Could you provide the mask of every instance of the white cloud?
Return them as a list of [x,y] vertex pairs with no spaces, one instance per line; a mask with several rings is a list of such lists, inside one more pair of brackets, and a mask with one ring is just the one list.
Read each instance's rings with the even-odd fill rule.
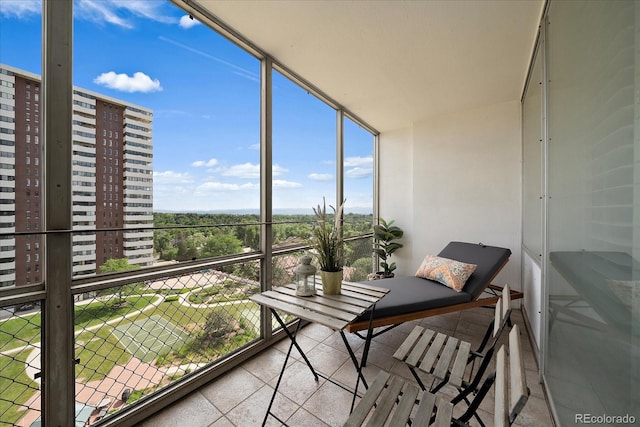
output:
[[201,23],[193,17],[192,19],[189,15],[185,15],[180,18],[179,22],[179,26],[183,28],[184,29],[188,29]]
[[206,182],[200,185],[196,189],[196,195],[203,194],[210,192],[229,191],[252,190],[258,190],[260,185],[253,183],[246,183],[242,184],[230,183],[215,182],[211,181],[212,182]]
[[214,158],[209,159],[211,160],[206,161],[206,162],[201,160],[193,162],[191,166],[198,167],[212,167],[218,164],[218,160]]
[[280,176],[288,172],[288,169],[282,167],[276,164],[272,166],[272,176]]
[[[163,2],[144,0],[76,0],[74,4],[74,18],[95,23],[99,25],[107,23],[125,28],[134,28],[133,18],[138,17],[169,24],[179,22],[176,18],[165,14],[166,6]],[[40,15],[42,11],[42,0],[0,0],[0,15],[21,18],[31,15]]]
[[373,168],[371,167],[355,167],[350,169],[346,170],[345,175],[345,177],[350,178],[357,179],[362,178],[373,175]]
[[183,173],[171,171],[163,171],[165,172],[154,171],[153,176],[154,184],[182,184],[193,183],[193,178],[187,173]]
[[347,167],[368,166],[372,166],[373,164],[373,158],[372,156],[368,156],[366,157],[349,157],[345,158],[344,162],[344,166]]
[[373,156],[368,156],[366,157],[349,157],[345,158],[344,163],[345,169],[345,177],[354,179],[358,179],[373,175]]
[[151,92],[162,91],[162,87],[158,79],[153,80],[147,75],[142,72],[135,72],[133,76],[129,76],[123,73],[121,75],[112,71],[105,73],[103,73],[94,79],[94,83],[113,89],[125,92]]
[[[235,165],[223,171],[222,174],[225,176],[230,176],[247,179],[260,179],[260,165],[247,162],[247,163]],[[272,165],[272,176],[279,176],[287,172],[288,170],[278,165]]]
[[0,0],[0,15],[8,17],[14,17],[21,19],[31,15],[39,15],[42,11],[42,5],[41,0]]
[[260,145],[258,142],[257,144],[253,144],[248,147],[251,150],[260,150]]
[[251,179],[260,179],[260,164],[245,163],[241,164],[235,165],[224,171],[223,174],[225,176],[231,176],[240,178]]
[[133,28],[134,26],[131,17],[141,17],[163,23],[171,23],[176,22],[175,18],[163,14],[162,10],[164,6],[162,2],[143,0],[80,0],[75,3],[75,15],[81,19],[99,24],[107,23],[125,28]]
[[272,184],[274,188],[298,188],[302,187],[302,184],[297,182],[282,180],[273,180]]
[[333,179],[333,175],[329,174],[312,173],[307,176],[310,180],[317,181],[329,181]]

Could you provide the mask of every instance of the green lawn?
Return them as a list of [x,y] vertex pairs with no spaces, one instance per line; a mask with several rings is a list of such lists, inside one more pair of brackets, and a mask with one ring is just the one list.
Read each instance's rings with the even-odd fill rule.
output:
[[[180,364],[196,362],[211,362],[217,358],[229,353],[257,338],[256,319],[246,320],[243,315],[250,313],[259,313],[259,308],[252,303],[244,304],[232,304],[218,307],[195,308],[181,305],[179,301],[165,301],[158,307],[117,322],[119,326],[138,320],[158,316],[180,327],[195,338],[207,320],[207,316],[214,310],[223,312],[229,318],[240,319],[241,332],[230,340],[213,343],[208,346],[203,346],[191,340],[180,348],[173,348],[170,353],[160,357],[158,362]],[[76,347],[75,356],[81,360],[76,369],[76,377],[83,382],[101,380],[116,366],[126,364],[132,356],[111,332],[114,324],[79,333],[76,337]],[[24,374],[25,361],[30,349],[19,352],[15,358],[0,356],[0,396],[0,418],[1,422],[16,423],[22,415],[20,405],[27,401],[38,389],[37,385]],[[148,305],[153,300],[153,296],[141,297],[129,297],[129,305],[120,307],[100,301],[76,307],[76,331],[117,318]],[[40,313],[17,317],[0,322],[0,347],[3,351],[40,341]]]
[[[149,295],[143,296],[134,296],[127,299],[128,304],[119,306],[115,299],[107,302],[99,301],[83,305],[79,305],[75,307],[75,327],[76,331],[106,322],[110,319],[126,315],[134,311],[139,310],[150,304],[157,297]],[[34,314],[10,318],[6,320],[0,321],[0,350],[5,352],[11,349],[38,342],[40,341],[41,325],[41,317],[39,312]]]
[[117,317],[124,316],[135,311],[140,310],[147,306],[157,297],[153,295],[146,295],[142,296],[133,296],[126,298],[126,304],[120,305],[115,298],[105,302],[101,301],[94,302],[90,304],[84,305],[76,306],[75,311],[75,327],[76,331],[80,328],[86,328],[103,323],[109,320]]
[[41,323],[41,317],[39,313],[20,317],[16,317],[6,320],[0,322],[0,349],[4,352],[12,348],[16,348],[40,341]]
[[80,359],[80,364],[76,366],[76,377],[86,383],[91,381],[103,379],[116,365],[125,365],[131,358],[131,356],[115,337],[111,333],[111,327],[107,326],[93,331],[82,333],[76,337],[76,349],[75,356]]
[[14,357],[0,355],[0,383],[0,394],[2,397],[0,400],[0,425],[6,423],[13,426],[24,415],[23,413],[26,408],[21,405],[28,401],[39,388],[38,384],[27,376],[25,372],[25,362],[32,349],[28,349],[20,352]]

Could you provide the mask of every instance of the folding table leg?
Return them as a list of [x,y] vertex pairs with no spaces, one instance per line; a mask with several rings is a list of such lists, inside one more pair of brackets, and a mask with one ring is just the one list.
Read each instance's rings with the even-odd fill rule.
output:
[[319,381],[319,377],[318,375],[302,350],[297,343],[296,337],[301,325],[301,319],[297,320],[296,328],[292,335],[286,325],[274,309],[270,309],[276,319],[291,341],[281,370],[272,396],[266,413],[262,425],[264,427],[270,414],[280,422],[285,425],[284,421],[280,420],[276,415],[271,412],[271,409],[278,391],[282,379],[293,347],[295,346],[305,361],[314,376],[315,382]]
[[301,319],[298,319],[297,327],[293,335],[286,326],[284,322],[277,313],[274,309],[270,309],[272,313],[282,328],[291,340],[291,344],[289,350],[289,354],[291,350],[291,347],[295,345],[295,346],[314,376],[315,381],[319,381],[319,377],[305,354],[298,344],[296,340],[297,333],[300,327]]
[[371,307],[371,312],[368,325],[367,334],[365,341],[365,345],[363,350],[363,354],[361,364],[362,367],[366,366],[369,351],[371,342],[373,337],[373,330],[372,323],[375,311],[376,303]]

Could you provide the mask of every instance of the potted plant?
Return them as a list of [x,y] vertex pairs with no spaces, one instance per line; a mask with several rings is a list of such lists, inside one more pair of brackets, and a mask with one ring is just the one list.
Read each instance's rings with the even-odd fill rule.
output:
[[316,219],[316,223],[313,228],[311,235],[310,244],[313,250],[313,254],[317,260],[320,268],[320,275],[324,294],[340,294],[343,275],[343,243],[342,216],[344,201],[337,209],[330,205],[333,212],[333,219],[330,218],[331,214],[327,212],[325,199],[323,197],[323,205],[313,209]]
[[381,261],[380,266],[384,269],[376,273],[377,278],[386,278],[395,277],[393,272],[396,268],[396,262],[390,262],[390,258],[395,251],[403,247],[403,244],[397,242],[403,235],[403,230],[394,225],[394,220],[387,222],[384,219],[380,218],[380,223],[374,226],[374,237],[375,241],[373,250],[377,255]]

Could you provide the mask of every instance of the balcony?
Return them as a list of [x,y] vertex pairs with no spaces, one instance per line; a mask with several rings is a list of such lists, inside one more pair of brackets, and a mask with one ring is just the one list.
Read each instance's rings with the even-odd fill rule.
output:
[[[164,389],[178,386],[190,377],[216,365],[227,356],[255,343],[259,333],[260,308],[246,298],[259,290],[259,283],[240,272],[251,272],[250,263],[232,268],[198,270],[192,273],[125,285],[79,296],[75,304],[76,404],[92,408],[88,422],[92,424],[104,417],[105,421],[126,409],[130,410]],[[238,426],[259,425],[262,421],[289,344],[285,338],[142,422],[140,426],[172,426],[187,418],[191,426],[207,426],[227,423]],[[40,416],[40,313],[37,307],[15,313],[3,321],[0,331],[0,352],[8,369],[0,375],[0,388],[16,393],[9,405],[0,406],[0,418],[17,420],[17,425],[27,427]],[[285,372],[274,412],[290,425],[341,426],[349,413],[351,395],[334,384],[321,379],[318,384],[294,349],[293,360]],[[406,323],[374,339],[364,374],[370,383],[381,368],[412,379],[406,366],[391,356],[416,324],[469,341],[476,349],[493,315],[491,308],[477,308]],[[347,387],[354,387],[356,373],[338,334],[322,326],[310,324],[301,329],[299,341],[316,369]],[[538,375],[538,369],[521,312],[515,309],[511,319],[520,326],[529,386],[532,394],[516,426],[551,426],[551,417]],[[283,254],[277,258],[283,272],[290,272],[295,263],[294,254]],[[490,398],[479,410],[480,417],[491,425],[493,406]],[[363,340],[352,333],[347,336],[358,357],[362,354]],[[444,389],[444,397],[452,394],[454,389]],[[99,416],[101,405],[108,409]],[[12,381],[9,389],[4,388],[7,381]]]
[[[214,381],[143,422],[140,427],[156,427],[173,426],[188,418],[193,426],[220,425],[252,426],[261,424],[289,344],[286,339],[277,344]],[[321,426],[333,426],[342,425],[349,413],[351,394],[327,381],[315,383],[311,374],[295,349],[292,355],[294,359],[285,372],[275,406],[275,413],[290,425]],[[365,369],[365,378],[371,382],[380,369],[391,371],[409,379],[413,378],[405,365],[391,357],[399,345],[416,324],[470,341],[475,347],[481,340],[485,325],[491,321],[492,310],[478,308],[472,310],[430,318],[417,322],[408,322],[392,332],[381,335],[374,340],[368,365]],[[356,374],[338,334],[325,327],[310,324],[300,331],[300,342],[315,368],[335,381],[350,387],[355,385]],[[547,427],[553,425],[542,387],[538,381],[537,366],[526,333],[522,337],[528,384],[531,389],[531,397],[514,425]],[[492,426],[493,402],[490,398],[479,410],[480,417]],[[362,354],[363,341],[353,335],[350,340],[358,356]],[[512,318],[522,331],[526,331],[521,311],[514,311]],[[454,390],[446,389],[444,395],[450,395]]]

